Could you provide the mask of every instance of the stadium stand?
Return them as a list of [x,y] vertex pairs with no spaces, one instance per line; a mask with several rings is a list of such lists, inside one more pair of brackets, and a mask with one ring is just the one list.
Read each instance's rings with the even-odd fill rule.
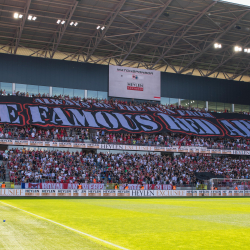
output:
[[250,0],[36,0],[0,0],[0,236],[0,249],[120,249],[124,250],[155,249],[247,249],[250,244],[250,97]]
[[44,182],[75,183],[112,183],[145,184],[169,184],[177,186],[186,186],[199,184],[199,180],[196,179],[195,173],[204,172],[209,172],[223,176],[225,178],[244,179],[248,179],[250,175],[250,159],[234,159],[229,156],[211,157],[198,156],[193,156],[189,154],[175,157],[163,156],[152,154],[140,154],[120,153],[116,154],[108,153],[95,153],[56,151],[32,151],[26,150],[12,149],[2,155],[5,163],[10,171],[10,181],[14,182],[17,184],[31,182],[31,183]]
[[87,129],[74,128],[64,129],[57,128],[45,129],[36,126],[18,127],[11,127],[7,125],[5,126],[0,126],[0,139],[34,140],[40,141],[69,142],[83,142],[87,140],[96,143],[137,145],[154,146],[163,146],[167,147],[178,146],[191,146],[204,147],[216,149],[235,149],[250,150],[250,143],[249,139],[243,138],[232,139],[222,138],[213,138],[189,136],[175,133],[155,134],[150,135],[136,134],[109,133],[97,130],[92,130],[93,133],[89,133]]
[[[0,95],[2,108],[0,130],[0,136],[3,161],[1,169],[1,177],[19,184],[37,182],[59,182],[76,183],[80,182],[95,183],[115,183],[177,185],[196,185],[199,181],[194,173],[206,172],[232,178],[249,178],[249,161],[250,139],[249,124],[250,104],[248,100],[249,86],[242,82],[241,79],[248,80],[247,76],[236,78],[229,73],[219,78],[198,77],[197,75],[208,76],[200,73],[203,69],[192,69],[188,66],[172,72],[168,67],[163,69],[161,64],[163,59],[161,54],[152,59],[153,64],[145,66],[139,64],[134,68],[124,68],[132,65],[123,60],[119,63],[114,60],[102,65],[87,63],[90,57],[86,58],[86,63],[72,62],[68,54],[63,61],[41,58],[2,54],[0,64],[3,74],[0,80]],[[91,107],[86,111],[94,115],[98,112],[95,108],[111,105],[115,112],[121,111],[120,106],[123,105],[131,108],[121,112],[124,116],[136,107],[146,112],[141,114],[142,126],[148,121],[153,122],[157,114],[151,108],[170,116],[172,111],[175,126],[178,119],[182,119],[175,130],[171,128],[169,123],[160,122],[161,117],[157,117],[159,128],[132,133],[134,124],[126,129],[118,118],[113,120],[119,125],[108,128],[112,121],[104,117],[96,127],[79,122],[79,118],[85,119],[84,115],[78,112],[77,105],[72,105],[78,116],[74,116],[66,110],[66,101],[83,102]],[[43,120],[29,124],[31,117],[28,106],[38,105],[34,99],[40,100],[44,108]],[[62,103],[62,108],[71,120],[66,126],[54,122],[57,114],[46,110],[60,107]],[[133,79],[124,81],[126,96],[116,85],[118,79],[112,80],[118,71],[120,79]],[[210,53],[202,55],[203,64],[214,51],[209,47]],[[210,128],[206,123],[197,126],[200,121],[205,121],[213,118]],[[200,114],[186,122],[196,111]],[[225,126],[216,134],[216,129],[221,125]],[[217,50],[219,54],[222,45],[217,43]],[[112,111],[103,109],[99,113],[107,113]],[[117,147],[109,150],[108,145]],[[154,77],[147,82],[147,76]],[[19,104],[22,110],[15,109]],[[43,103],[42,99],[47,99],[47,103]],[[25,121],[21,124],[22,115]],[[191,70],[186,76],[186,70]],[[82,111],[86,106],[80,106]],[[150,147],[155,149],[150,153]],[[55,101],[50,103],[52,97]],[[157,94],[152,94],[157,89]],[[116,93],[112,95],[114,88]],[[227,122],[222,124],[221,120]],[[13,76],[13,71],[17,73]],[[144,97],[149,94],[149,98]],[[235,118],[237,123],[233,123]],[[18,121],[19,125],[14,124]]]

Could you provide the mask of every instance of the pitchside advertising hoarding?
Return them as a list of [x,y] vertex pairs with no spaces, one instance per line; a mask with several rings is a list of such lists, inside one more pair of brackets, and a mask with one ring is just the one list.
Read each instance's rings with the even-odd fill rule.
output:
[[0,189],[0,196],[35,196],[39,197],[41,196],[46,197],[50,197],[65,196],[63,197],[72,196],[81,197],[92,196],[99,197],[103,196],[110,197],[120,196],[133,197],[172,197],[177,196],[181,197],[186,196],[250,196],[250,190],[217,190],[213,191],[209,190],[74,190],[42,189],[36,190],[38,189]]
[[129,98],[149,100],[156,100],[160,101],[161,91],[161,75],[159,71],[140,69],[109,65],[109,96],[116,97]]

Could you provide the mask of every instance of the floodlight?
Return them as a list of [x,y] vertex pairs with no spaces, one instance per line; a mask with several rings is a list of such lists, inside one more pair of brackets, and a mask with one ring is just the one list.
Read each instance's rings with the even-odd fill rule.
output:
[[75,22],[71,22],[70,25],[72,26],[74,23]]
[[14,13],[14,18],[18,18],[19,14],[18,16],[18,13]]
[[250,7],[250,1],[248,0],[221,0],[221,2],[225,2],[231,4],[241,5],[248,6]]
[[236,46],[234,48],[235,52],[241,52],[242,51],[242,47]]
[[102,26],[101,30],[104,30],[105,28],[105,26]]
[[250,53],[250,48],[245,48],[244,51],[246,53]]
[[217,43],[215,43],[214,46],[216,48],[221,48],[223,46],[221,44]]
[[57,20],[57,24],[60,24],[61,22],[61,20]]
[[28,20],[32,20],[32,16],[30,14],[28,17]]
[[65,23],[64,19],[62,22],[61,20],[61,24],[64,24]]
[[100,26],[97,26],[96,29],[100,29]]
[[78,22],[75,22],[74,26],[77,26],[78,24]]
[[31,19],[35,21],[37,18],[37,16],[36,18],[35,16]]
[[21,14],[19,14],[19,18],[22,18],[24,16]]

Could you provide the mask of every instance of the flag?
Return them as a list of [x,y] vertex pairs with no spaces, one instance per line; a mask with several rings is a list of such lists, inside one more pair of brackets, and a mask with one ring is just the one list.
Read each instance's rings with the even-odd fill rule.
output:
[[179,142],[178,144],[179,146],[179,150],[181,148],[181,144],[184,140],[186,137],[185,135]]

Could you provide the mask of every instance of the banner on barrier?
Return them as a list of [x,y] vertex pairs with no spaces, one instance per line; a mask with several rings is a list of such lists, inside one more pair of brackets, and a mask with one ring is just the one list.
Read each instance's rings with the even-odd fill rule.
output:
[[[23,188],[36,189],[76,189],[78,188],[78,184],[64,183],[22,183],[21,187]],[[89,189],[89,190],[94,189],[100,190],[104,189],[104,184],[102,184],[96,183],[98,184],[90,183],[92,184],[81,183],[82,187],[82,189],[86,190]]]
[[[197,153],[202,154],[205,156],[209,157],[213,154],[227,154],[246,155],[250,155],[250,150],[238,150],[216,149],[209,149],[206,147],[182,146],[181,147],[177,146],[170,147],[148,146],[125,145],[121,144],[108,144],[86,143],[75,143],[57,142],[39,141],[36,142],[44,147],[64,147],[73,148],[80,148],[103,149],[114,150],[137,151],[141,151],[164,152],[174,152]],[[27,146],[31,149],[37,150],[39,148],[31,144],[34,142],[30,140],[21,140],[4,139],[0,139],[0,144],[11,145],[11,146],[20,145]],[[40,149],[43,150],[43,148]]]
[[[22,183],[21,187],[24,189],[76,189],[78,188],[78,184],[64,183]],[[152,184],[144,184],[144,189],[147,190],[170,190],[172,189],[172,185],[168,185],[156,184],[158,185]],[[95,183],[97,184],[91,183],[92,184],[81,183],[82,187],[82,189],[87,190],[104,190],[104,184]],[[140,184],[128,184],[129,191],[130,190],[140,190],[140,189],[142,185]],[[119,187],[120,190],[124,190],[126,184],[120,184]]]
[[0,196],[25,196],[25,190],[21,189],[0,189]]
[[[143,185],[145,190],[170,190],[172,189],[172,185],[168,184],[170,185],[154,184],[145,184]],[[127,185],[129,190],[140,190],[140,189],[142,185],[140,184],[129,184]],[[119,187],[120,190],[124,190],[124,189],[126,185],[127,184],[120,184]]]

